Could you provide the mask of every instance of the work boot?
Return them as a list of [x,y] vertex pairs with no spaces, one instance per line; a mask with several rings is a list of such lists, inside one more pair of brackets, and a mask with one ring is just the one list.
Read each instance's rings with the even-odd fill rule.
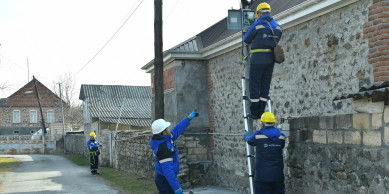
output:
[[260,118],[265,111],[265,108],[267,104],[267,102],[265,101],[259,101],[259,106],[258,110],[260,114],[259,115]]
[[248,113],[247,116],[249,119],[256,120],[260,118],[259,116],[254,115],[250,113]]

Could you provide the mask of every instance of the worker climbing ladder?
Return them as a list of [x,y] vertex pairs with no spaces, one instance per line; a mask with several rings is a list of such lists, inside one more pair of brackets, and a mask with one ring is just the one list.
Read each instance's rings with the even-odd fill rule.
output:
[[[243,60],[245,76],[243,77],[242,78],[242,95],[243,109],[244,121],[245,129],[249,134],[253,134],[253,130],[254,132],[255,130],[253,123],[253,120],[248,117],[249,105],[250,107],[249,90],[248,86],[249,78],[249,71],[250,65],[248,61],[249,57],[245,58],[242,58]],[[249,185],[250,183],[250,193],[253,194],[255,193],[254,179],[254,175],[255,169],[254,171],[255,157],[254,150],[253,146],[250,146],[246,141],[246,151],[248,163]],[[247,45],[243,43],[242,45],[243,49],[242,52],[243,56],[248,56],[248,52],[249,50],[248,45]],[[269,98],[267,105],[268,103],[268,111],[271,112],[271,102]]]
[[[253,134],[254,128],[253,120],[248,117],[248,112],[250,104],[249,93],[248,86],[247,82],[249,81],[249,75],[248,71],[249,65],[248,63],[244,63],[245,65],[245,75],[242,79],[242,95],[243,109],[244,121],[245,129],[249,134]],[[254,169],[253,167],[255,163],[255,158],[253,146],[250,146],[246,141],[246,151],[248,162],[248,169],[249,179],[250,189],[250,193],[253,194],[255,193],[254,184]],[[269,98],[267,105],[268,105],[268,112],[271,112],[271,102]],[[244,47],[244,50],[248,50],[247,48],[245,49]]]
[[[245,131],[251,135],[255,130],[252,119],[248,117],[249,108],[250,104],[249,94],[249,90],[247,86],[249,85],[250,66],[249,62],[250,56],[249,45],[244,44],[243,38],[245,34],[250,28],[251,24],[255,21],[256,17],[256,12],[249,9],[249,5],[253,2],[246,0],[241,0],[241,9],[237,10],[228,10],[228,30],[242,30],[242,59],[244,67],[244,75],[242,78],[242,96],[244,119]],[[251,146],[246,142],[246,150],[248,162],[248,169],[249,179],[250,193],[253,194],[255,193],[254,182],[254,166],[255,158],[253,146]],[[271,112],[271,104],[269,99],[268,102],[268,111]]]

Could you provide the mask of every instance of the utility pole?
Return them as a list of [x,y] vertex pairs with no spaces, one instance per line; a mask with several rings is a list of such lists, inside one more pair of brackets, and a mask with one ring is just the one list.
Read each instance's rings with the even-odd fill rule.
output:
[[43,135],[47,134],[46,133],[46,130],[44,118],[41,105],[40,103],[40,99],[36,84],[36,80],[34,76],[33,75],[34,85],[35,93],[37,98],[40,111],[42,123],[43,131]]
[[155,13],[154,22],[154,37],[155,41],[154,45],[155,49],[154,70],[154,81],[155,101],[155,119],[164,118],[164,104],[163,71],[163,55],[162,26],[162,0],[154,0],[154,9]]
[[61,87],[61,83],[59,83],[59,88],[60,98],[61,106],[62,118],[63,134],[64,153],[66,152],[65,145],[66,141],[65,143],[65,135],[66,137],[65,131],[64,116],[63,107],[62,92]]
[[28,57],[26,57],[27,61],[27,66],[28,74],[28,78],[27,83],[30,81],[29,78],[30,80],[29,75],[29,62]]
[[40,112],[41,116],[42,128],[43,126],[42,133],[42,141],[43,147],[42,151],[44,155],[45,153],[45,137],[46,131],[45,122],[43,114],[42,109],[40,102],[39,94],[37,88],[36,84],[36,80],[34,76],[33,77],[35,92],[38,102]]

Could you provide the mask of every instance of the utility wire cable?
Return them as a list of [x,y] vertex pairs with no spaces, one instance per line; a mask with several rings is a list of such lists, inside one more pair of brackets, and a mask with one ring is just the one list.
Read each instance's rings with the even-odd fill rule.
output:
[[97,53],[76,73],[77,74],[81,71],[96,57],[106,46],[114,37],[121,29],[125,24],[131,17],[143,2],[145,0],[142,0],[135,9],[123,23],[109,39]]
[[[25,71],[28,71],[26,68],[21,65],[20,65],[12,60],[11,60],[3,55],[1,54],[0,53],[0,57],[4,58],[5,60],[17,66]],[[47,78],[37,74],[31,71],[29,72],[32,73],[32,74],[44,79],[45,80],[50,82],[53,81]]]

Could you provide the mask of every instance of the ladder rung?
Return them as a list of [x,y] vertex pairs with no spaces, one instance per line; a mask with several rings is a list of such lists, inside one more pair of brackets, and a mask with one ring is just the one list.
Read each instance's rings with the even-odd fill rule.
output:
[[242,79],[249,80],[249,78],[243,77],[242,78]]
[[249,100],[249,97],[247,96],[243,96],[243,100]]
[[255,155],[249,155],[246,157],[255,157]]

